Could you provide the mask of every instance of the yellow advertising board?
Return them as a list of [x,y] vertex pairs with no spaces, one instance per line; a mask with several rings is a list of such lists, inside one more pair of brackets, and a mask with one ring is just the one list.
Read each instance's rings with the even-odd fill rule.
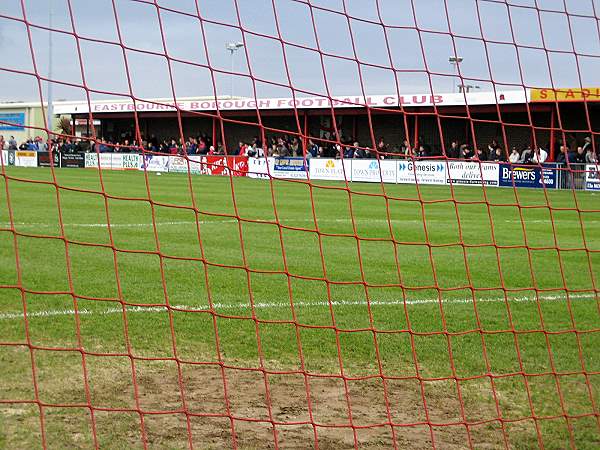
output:
[[531,102],[580,102],[585,101],[600,101],[600,87],[593,88],[581,88],[541,89],[531,89]]

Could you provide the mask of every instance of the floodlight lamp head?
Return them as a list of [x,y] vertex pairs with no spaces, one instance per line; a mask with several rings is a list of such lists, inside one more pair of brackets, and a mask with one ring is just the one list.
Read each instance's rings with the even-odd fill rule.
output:
[[233,52],[244,46],[245,45],[241,42],[229,42],[225,44],[226,49],[229,51]]

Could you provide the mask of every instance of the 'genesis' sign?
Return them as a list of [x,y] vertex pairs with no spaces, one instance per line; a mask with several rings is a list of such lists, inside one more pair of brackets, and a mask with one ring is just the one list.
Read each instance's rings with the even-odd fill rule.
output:
[[416,184],[446,184],[446,163],[442,161],[418,161],[414,162],[410,161],[398,161],[397,178],[398,183]]

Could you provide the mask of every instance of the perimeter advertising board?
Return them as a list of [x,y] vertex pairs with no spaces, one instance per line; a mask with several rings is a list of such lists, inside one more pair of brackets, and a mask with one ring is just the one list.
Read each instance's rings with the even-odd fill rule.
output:
[[346,180],[350,181],[351,177],[351,166],[352,160],[347,160],[316,158],[312,158],[309,164],[309,173],[311,179],[324,180]]
[[248,160],[248,172],[247,176],[251,178],[269,178],[268,169],[268,165],[271,166],[273,165],[274,158],[263,158],[249,157]]
[[472,161],[450,161],[448,165],[446,180],[448,184],[475,185],[499,186],[499,182],[498,163],[491,163]]
[[96,153],[86,153],[84,160],[84,168],[98,168],[100,160],[100,169],[112,169],[112,153],[100,153],[100,156]]
[[210,155],[208,156],[202,156],[200,161],[201,169],[200,174],[228,176],[230,175],[235,176],[246,176],[248,172],[248,157],[242,156],[222,156]]
[[140,165],[139,170],[145,170],[151,172],[168,172],[171,158],[169,156],[163,155],[146,154],[142,156],[142,161]]
[[24,167],[37,167],[37,155],[35,151],[15,151],[15,166]]
[[136,154],[129,154],[125,153],[121,154],[117,153],[113,153],[111,160],[111,168],[118,170],[137,170],[141,167],[142,159],[143,161],[142,155]]
[[142,155],[137,154],[119,153],[100,153],[99,155],[96,153],[86,153],[84,159],[84,167],[89,168],[98,168],[98,157],[100,160],[100,166],[102,169],[113,170],[137,170],[142,168],[142,162],[143,160]]
[[[38,164],[39,167],[51,167],[51,156],[49,152],[37,152]],[[52,165],[55,167],[60,167],[60,154],[57,152],[52,152]]]
[[586,165],[586,175],[585,182],[586,180],[585,186],[586,190],[600,190],[600,166],[594,165]]
[[65,154],[60,154],[60,167],[71,168],[85,168],[85,155],[81,153],[67,153]]
[[499,164],[499,186],[510,187],[544,188],[553,189],[557,187],[557,177],[555,165],[547,165],[542,168],[535,166],[516,166],[509,164]]
[[271,176],[275,178],[294,179],[308,179],[308,162],[303,158],[269,158],[267,162],[268,163]]
[[396,161],[386,160],[375,160],[353,159],[351,166],[351,181],[356,182],[375,182],[396,183],[397,173],[397,165]]
[[202,166],[201,162],[203,157],[198,155],[191,155],[186,159],[185,157],[177,156],[172,156],[169,165],[169,172],[180,173],[184,173],[199,174],[203,173],[202,170]]
[[397,183],[418,184],[435,184],[439,185],[446,184],[446,163],[443,161],[398,161],[397,166],[398,166],[397,179]]

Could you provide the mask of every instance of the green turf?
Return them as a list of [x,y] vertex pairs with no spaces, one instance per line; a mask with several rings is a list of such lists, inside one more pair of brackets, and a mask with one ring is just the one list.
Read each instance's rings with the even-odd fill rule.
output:
[[[380,374],[378,360],[386,377],[417,377],[417,372],[427,386],[459,380],[465,405],[492,404],[490,377],[492,373],[502,415],[514,429],[512,446],[527,448],[532,446],[593,448],[600,444],[597,419],[600,389],[598,278],[600,271],[600,196],[587,192],[436,187],[353,183],[347,191],[343,183],[314,182],[309,184],[221,177],[148,174],[103,171],[62,169],[55,171],[57,190],[51,170],[10,168],[0,180],[0,382],[0,400],[34,400],[30,353],[24,347],[3,344],[26,343],[46,349],[67,348],[98,354],[115,354],[221,363],[228,366],[293,371],[301,369],[300,350],[306,371],[313,374],[341,374],[357,377]],[[85,402],[80,352],[35,351],[40,400],[55,405]],[[0,447],[35,442],[40,437],[3,424],[15,419],[0,407]],[[465,418],[499,428],[495,406],[487,413]],[[53,374],[78,388],[64,392],[51,388]],[[54,432],[60,444],[74,445],[58,427]],[[25,417],[38,417],[38,409],[22,403]],[[99,357],[98,365],[117,363],[118,357]],[[124,433],[138,424],[133,416],[131,426],[118,422]],[[532,416],[538,417],[541,443],[537,437]],[[201,311],[169,311],[160,305]],[[76,308],[83,312],[77,317],[62,312]],[[17,236],[10,231],[9,204]],[[18,276],[29,293],[20,294]],[[77,409],[61,415],[68,422]],[[29,315],[25,331],[23,301]],[[87,434],[81,446],[92,444]],[[118,448],[118,440],[104,443]],[[115,405],[115,398],[101,404]]]

